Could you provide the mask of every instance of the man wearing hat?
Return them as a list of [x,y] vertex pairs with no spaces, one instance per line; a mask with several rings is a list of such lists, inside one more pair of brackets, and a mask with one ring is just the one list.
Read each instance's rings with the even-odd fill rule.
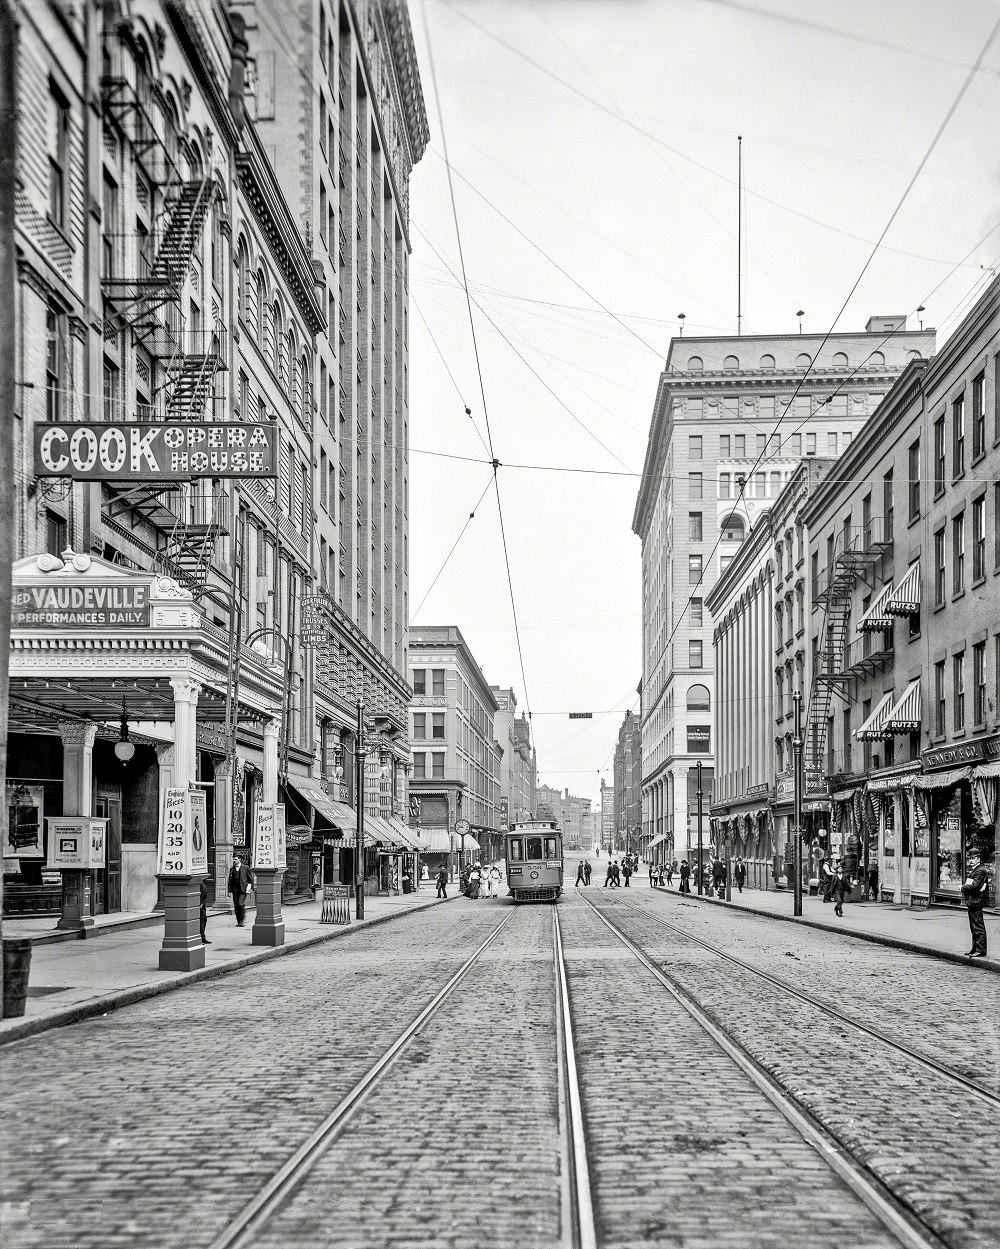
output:
[[241,859],[234,857],[228,880],[228,892],[232,895],[235,913],[238,926],[244,926],[246,901],[247,893],[253,882],[252,874],[246,865]]

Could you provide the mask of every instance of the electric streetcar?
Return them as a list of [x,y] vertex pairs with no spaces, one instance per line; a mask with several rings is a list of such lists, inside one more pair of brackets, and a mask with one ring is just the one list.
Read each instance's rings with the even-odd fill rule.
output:
[[514,902],[555,902],[561,894],[563,885],[563,855],[562,836],[555,821],[538,820],[513,823],[505,838],[505,859],[508,888]]

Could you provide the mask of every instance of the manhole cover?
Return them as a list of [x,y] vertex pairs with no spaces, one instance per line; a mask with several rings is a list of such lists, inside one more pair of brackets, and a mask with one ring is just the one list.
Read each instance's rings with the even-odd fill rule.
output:
[[27,992],[28,997],[41,997],[52,994],[67,991],[68,986],[37,986],[29,985]]

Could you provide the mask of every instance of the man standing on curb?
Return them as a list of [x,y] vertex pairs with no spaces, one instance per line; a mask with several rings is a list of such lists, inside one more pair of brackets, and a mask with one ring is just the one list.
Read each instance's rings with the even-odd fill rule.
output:
[[983,913],[990,877],[990,870],[986,863],[981,862],[963,884],[962,895],[967,907],[972,938],[972,948],[967,954],[971,957],[987,957],[987,932]]

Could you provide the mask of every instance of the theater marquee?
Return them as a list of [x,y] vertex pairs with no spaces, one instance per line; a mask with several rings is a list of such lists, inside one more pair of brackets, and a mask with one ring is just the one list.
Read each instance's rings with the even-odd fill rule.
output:
[[187,477],[246,477],[273,478],[277,476],[277,426],[241,423],[145,422],[121,421],[117,422],[60,422],[40,424],[34,428],[34,473],[40,477],[56,476],[82,480],[148,481],[155,480],[173,481]]

